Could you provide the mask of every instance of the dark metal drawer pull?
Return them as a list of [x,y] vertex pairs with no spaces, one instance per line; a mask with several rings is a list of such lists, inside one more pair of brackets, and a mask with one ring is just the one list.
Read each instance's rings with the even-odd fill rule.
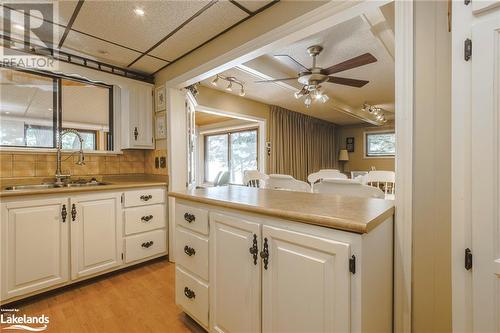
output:
[[141,246],[145,248],[147,248],[151,247],[154,243],[153,241],[147,241],[149,242],[142,243]]
[[152,195],[150,194],[148,195],[141,195],[140,198],[142,201],[150,201],[148,200],[152,199]]
[[264,265],[264,269],[266,269],[267,271],[269,261],[269,257],[268,242],[267,238],[264,238],[263,252],[262,250],[260,253],[260,255],[263,260]]
[[76,217],[77,213],[75,204],[72,204],[71,214],[72,220],[73,221],[77,220],[76,219]]
[[184,250],[185,254],[189,255],[187,256],[192,256],[196,254],[196,250],[194,248],[190,247],[187,245],[185,245]]
[[254,263],[254,265],[257,265],[258,253],[257,236],[255,233],[253,236],[253,244],[251,248],[249,248],[250,255],[251,254],[252,254]]
[[195,292],[187,287],[185,287],[184,290],[184,294],[187,298],[191,299],[196,297]]
[[152,218],[153,220],[153,215],[150,215],[146,216],[142,216],[141,219],[143,222],[149,222]]
[[184,219],[189,223],[193,223],[191,222],[195,221],[195,215],[191,214],[186,212],[184,215]]
[[66,223],[67,213],[66,205],[62,205],[62,210],[61,212],[62,220],[63,224],[65,221]]

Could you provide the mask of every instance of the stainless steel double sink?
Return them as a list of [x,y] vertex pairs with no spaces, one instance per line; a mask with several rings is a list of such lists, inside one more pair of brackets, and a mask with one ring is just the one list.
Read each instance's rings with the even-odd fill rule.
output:
[[39,190],[57,188],[85,187],[99,186],[106,185],[110,185],[110,183],[97,181],[95,180],[88,181],[78,181],[66,182],[62,184],[52,183],[33,184],[23,185],[19,185],[9,186],[4,188],[5,191],[10,191],[33,190]]

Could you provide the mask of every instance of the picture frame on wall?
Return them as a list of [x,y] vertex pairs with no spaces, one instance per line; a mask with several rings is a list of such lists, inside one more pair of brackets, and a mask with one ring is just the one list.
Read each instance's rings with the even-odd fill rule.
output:
[[354,146],[355,138],[353,137],[347,137],[346,140],[346,150],[349,152],[354,152]]
[[155,111],[158,112],[166,110],[166,91],[164,86],[163,85],[161,86],[156,88],[155,91]]
[[166,127],[166,116],[163,112],[162,114],[157,114],[155,118],[155,137],[157,140],[160,139],[166,139],[167,130]]

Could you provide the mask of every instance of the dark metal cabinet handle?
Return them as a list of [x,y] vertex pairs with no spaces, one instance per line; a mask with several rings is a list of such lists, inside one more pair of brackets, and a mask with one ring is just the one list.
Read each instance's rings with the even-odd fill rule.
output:
[[135,126],[133,134],[136,141],[138,139],[139,131],[138,133],[138,128],[136,127]]
[[147,248],[151,247],[154,243],[153,241],[147,241],[149,242],[142,243],[141,246],[145,248]]
[[195,215],[189,213],[185,213],[184,215],[184,219],[189,223],[193,223],[191,222],[195,221]]
[[62,220],[63,224],[65,221],[66,223],[67,213],[66,205],[62,205],[61,216],[62,216]]
[[77,205],[73,204],[72,205],[71,213],[72,221],[75,221],[76,219],[77,212],[76,210],[76,206]]
[[267,238],[264,238],[264,242],[263,249],[260,253],[261,258],[263,259],[264,265],[264,269],[266,269],[267,271],[269,260],[269,255],[268,242]]
[[196,254],[196,250],[194,248],[190,247],[187,245],[185,245],[184,249],[184,253],[189,256],[192,256]]
[[153,215],[149,215],[147,216],[143,216],[141,217],[141,221],[146,222],[148,222],[153,219]]
[[150,195],[141,195],[140,198],[142,201],[150,201],[148,200],[152,199],[152,195],[148,194]]
[[250,255],[251,254],[252,254],[254,263],[254,265],[257,265],[258,255],[258,254],[257,235],[255,233],[253,236],[253,242],[252,247],[249,248]]
[[195,292],[187,287],[185,287],[184,290],[184,294],[187,298],[191,299],[196,297]]

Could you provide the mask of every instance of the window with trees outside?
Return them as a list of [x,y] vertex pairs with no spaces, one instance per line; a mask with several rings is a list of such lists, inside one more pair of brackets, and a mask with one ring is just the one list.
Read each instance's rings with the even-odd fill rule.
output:
[[365,157],[394,157],[396,152],[395,145],[395,134],[394,130],[389,132],[365,132]]
[[205,172],[205,182],[214,182],[219,173],[227,171],[230,175],[230,183],[235,184],[243,184],[243,175],[245,170],[258,170],[258,133],[257,129],[244,130],[205,135],[204,144],[205,152],[204,156]]

